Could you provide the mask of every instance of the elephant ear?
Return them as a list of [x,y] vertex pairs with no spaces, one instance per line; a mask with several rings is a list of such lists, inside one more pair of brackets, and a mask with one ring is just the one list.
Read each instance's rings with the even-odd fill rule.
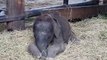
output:
[[61,28],[60,30],[61,27],[59,23],[56,19],[53,19],[53,25],[55,37],[58,38],[61,36]]
[[54,30],[54,37],[55,35],[54,39],[54,43],[58,43],[65,42],[63,40],[61,28],[60,22],[59,24],[57,17],[56,19],[54,15],[50,15],[52,19],[53,26]]

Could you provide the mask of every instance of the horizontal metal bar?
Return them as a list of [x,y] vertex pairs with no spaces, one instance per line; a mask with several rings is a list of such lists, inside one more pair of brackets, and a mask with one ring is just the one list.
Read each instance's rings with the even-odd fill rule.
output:
[[[62,6],[48,7],[48,8],[33,9],[35,10],[25,11],[27,13],[24,16],[17,16],[17,17],[6,17],[6,16],[0,16],[0,22],[16,21],[15,20],[9,20],[9,19],[12,19],[12,18],[21,18],[17,20],[24,20],[25,18],[33,17],[33,16],[38,16],[41,15],[41,13],[46,12],[50,10],[51,11],[51,10],[61,10],[61,9],[67,9],[68,7],[69,9],[76,9],[76,8],[102,7],[102,6],[107,6],[107,4],[104,5],[87,5],[87,6],[76,6],[76,5],[61,5]],[[8,19],[8,20],[7,20]]]

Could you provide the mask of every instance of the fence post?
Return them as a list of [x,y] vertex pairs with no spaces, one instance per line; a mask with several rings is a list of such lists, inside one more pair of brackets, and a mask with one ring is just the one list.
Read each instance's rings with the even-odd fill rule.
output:
[[[22,16],[25,14],[24,9],[24,0],[6,0],[7,13],[7,17],[11,17]],[[24,20],[20,20],[17,18],[11,18],[7,20],[16,20],[11,22],[7,22],[7,29],[8,31],[13,30],[11,31],[16,30],[24,30],[25,28],[25,21]],[[17,20],[19,21],[15,21]]]
[[69,0],[63,0],[63,4],[68,5]]

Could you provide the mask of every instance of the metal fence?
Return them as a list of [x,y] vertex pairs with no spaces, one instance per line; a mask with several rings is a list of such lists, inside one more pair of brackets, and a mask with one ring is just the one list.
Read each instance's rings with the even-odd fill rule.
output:
[[[68,4],[69,0],[63,0],[63,5],[59,6],[49,7],[36,9],[28,11],[25,11],[24,9],[24,5],[23,0],[7,0],[7,4],[6,7],[7,5],[7,10],[5,12],[6,12],[8,13],[6,14],[3,12],[5,11],[0,10],[1,14],[0,12],[1,16],[0,14],[0,23],[7,22],[8,24],[8,28],[6,29],[10,29],[15,30],[15,29],[20,30],[19,23],[20,25],[21,21],[23,22],[22,24],[21,26],[23,27],[20,27],[23,28],[25,27],[23,26],[22,25],[25,25],[23,24],[25,23],[23,21],[27,19],[25,18],[27,18],[40,15],[43,13],[45,13],[49,11],[57,11],[63,16],[67,19],[69,20],[69,19],[73,20],[74,19],[83,19],[91,17],[96,16],[99,14],[103,14],[103,13],[107,12],[107,6],[106,8],[107,4],[107,1],[105,0],[102,1],[96,0],[97,1],[93,0],[88,2],[75,4]],[[98,4],[102,2],[103,2],[103,4]],[[14,21],[19,21],[17,22]],[[12,1],[14,2],[11,2]],[[12,8],[13,7],[15,8]]]

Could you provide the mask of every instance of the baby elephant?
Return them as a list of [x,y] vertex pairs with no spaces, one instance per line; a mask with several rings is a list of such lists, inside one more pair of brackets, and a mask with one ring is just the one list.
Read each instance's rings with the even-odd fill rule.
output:
[[33,26],[33,30],[35,39],[35,42],[29,45],[28,50],[32,55],[37,57],[41,59],[42,60],[48,60],[48,58],[53,58],[57,55],[65,50],[65,47],[69,40],[73,40],[69,38],[74,38],[75,36],[73,32],[72,32],[69,24],[67,20],[58,14],[56,13],[52,13],[50,14],[42,14],[41,16],[37,17]]

